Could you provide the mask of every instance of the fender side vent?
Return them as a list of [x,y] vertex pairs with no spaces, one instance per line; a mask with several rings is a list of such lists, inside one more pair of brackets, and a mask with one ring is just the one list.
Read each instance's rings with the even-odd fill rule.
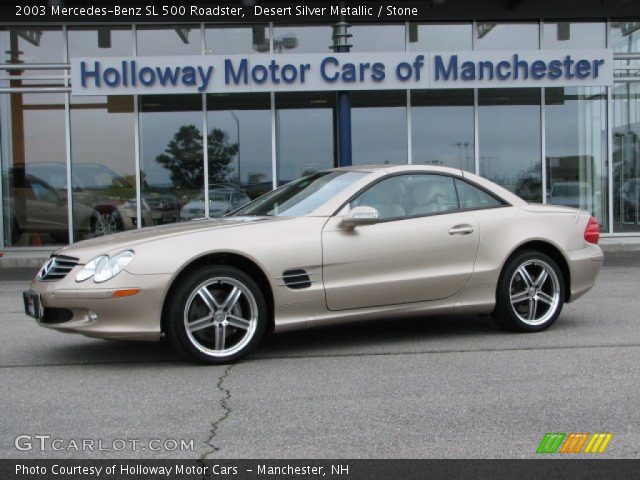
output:
[[294,269],[283,272],[282,278],[286,286],[291,289],[302,289],[307,288],[311,286],[311,281],[306,271],[301,269]]

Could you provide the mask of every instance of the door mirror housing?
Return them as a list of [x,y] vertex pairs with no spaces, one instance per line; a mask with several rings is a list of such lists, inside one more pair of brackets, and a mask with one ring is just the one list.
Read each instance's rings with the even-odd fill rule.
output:
[[344,228],[354,228],[358,226],[362,226],[375,224],[379,222],[380,218],[379,212],[375,208],[368,206],[359,206],[352,209],[346,214],[342,218],[340,226]]

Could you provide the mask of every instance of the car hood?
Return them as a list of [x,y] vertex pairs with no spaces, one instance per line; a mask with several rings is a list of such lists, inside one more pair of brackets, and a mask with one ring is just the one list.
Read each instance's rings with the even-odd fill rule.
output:
[[84,264],[96,256],[128,248],[132,248],[145,242],[194,233],[225,228],[237,228],[257,222],[269,222],[286,220],[284,217],[228,217],[216,219],[204,219],[128,231],[82,241],[73,244],[60,249],[55,253],[80,259],[80,264]]

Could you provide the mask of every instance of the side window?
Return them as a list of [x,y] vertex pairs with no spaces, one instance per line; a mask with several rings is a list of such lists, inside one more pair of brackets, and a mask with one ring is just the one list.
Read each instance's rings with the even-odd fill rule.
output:
[[351,208],[364,205],[373,207],[379,212],[381,220],[398,219],[419,215],[424,215],[455,210],[459,209],[453,178],[441,175],[419,174],[410,174],[390,177],[377,183],[353,200],[350,205]]
[[503,205],[500,201],[482,190],[462,180],[456,179],[455,181],[460,204],[460,208],[464,209],[473,208],[486,208]]

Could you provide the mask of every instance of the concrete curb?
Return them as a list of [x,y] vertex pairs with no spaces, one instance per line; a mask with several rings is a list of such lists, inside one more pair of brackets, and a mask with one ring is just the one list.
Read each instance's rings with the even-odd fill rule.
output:
[[599,244],[605,254],[623,254],[640,253],[640,237],[616,237],[610,238],[601,238]]
[[36,249],[32,250],[9,251],[1,252],[2,256],[0,256],[0,268],[38,268],[44,264],[54,250],[55,249]]

